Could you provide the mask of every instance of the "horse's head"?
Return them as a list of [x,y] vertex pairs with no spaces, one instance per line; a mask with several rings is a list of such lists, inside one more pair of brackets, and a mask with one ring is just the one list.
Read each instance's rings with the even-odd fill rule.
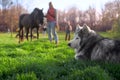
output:
[[33,12],[34,14],[34,22],[38,24],[36,25],[42,25],[44,21],[44,16],[43,9],[41,9],[35,8]]

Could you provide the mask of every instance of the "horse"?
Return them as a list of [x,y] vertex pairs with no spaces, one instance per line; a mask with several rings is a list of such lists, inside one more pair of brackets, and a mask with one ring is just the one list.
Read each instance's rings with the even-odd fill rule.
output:
[[35,8],[32,12],[31,14],[21,14],[19,17],[19,34],[18,32],[19,36],[19,44],[21,40],[22,41],[24,36],[23,35],[23,29],[25,26],[26,34],[26,38],[28,41],[28,36],[29,30],[30,28],[30,32],[31,42],[32,40],[32,32],[33,28],[36,28],[37,30],[37,40],[39,37],[39,28],[42,24],[43,26],[44,20],[44,18],[43,9],[41,9]]

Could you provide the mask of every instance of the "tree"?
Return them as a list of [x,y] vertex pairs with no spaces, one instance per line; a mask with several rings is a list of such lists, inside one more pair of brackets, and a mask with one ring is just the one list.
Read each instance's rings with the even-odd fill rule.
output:
[[[23,13],[28,13],[26,9],[22,8],[24,7],[19,4],[17,5],[13,3],[10,4],[7,4],[3,6],[5,7],[1,10],[0,14],[1,12],[0,17],[0,31],[7,31],[8,28],[9,30],[10,28],[11,32],[13,31],[17,31],[16,30],[18,27],[18,23],[19,15]],[[8,1],[10,0],[6,0],[4,1]],[[1,5],[3,5],[2,3]],[[2,14],[3,13],[5,14]]]

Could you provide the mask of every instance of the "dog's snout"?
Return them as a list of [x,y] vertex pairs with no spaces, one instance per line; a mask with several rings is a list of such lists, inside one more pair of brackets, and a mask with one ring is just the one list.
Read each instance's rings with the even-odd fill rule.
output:
[[68,43],[68,46],[71,46],[71,43]]

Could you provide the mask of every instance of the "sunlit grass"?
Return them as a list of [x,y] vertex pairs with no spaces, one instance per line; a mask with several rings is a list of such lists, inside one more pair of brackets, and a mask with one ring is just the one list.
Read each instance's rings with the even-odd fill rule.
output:
[[[43,36],[43,34],[40,34],[40,36],[38,40],[37,39],[33,39],[33,41],[27,41],[21,42],[19,45],[18,40],[18,38],[15,38],[15,32],[11,37],[11,34],[5,33],[0,33],[0,76],[0,80],[89,80],[110,80],[110,78],[117,79],[119,79],[120,73],[120,64],[115,64],[99,62],[87,61],[82,61],[78,60],[78,61],[74,59],[74,50],[68,47],[67,44],[69,42],[64,40],[65,34],[64,32],[60,32],[59,34],[58,32],[59,39],[59,43],[57,47],[54,42],[54,40],[51,44],[49,41],[46,34],[46,36]],[[111,36],[106,33],[100,33],[103,35],[109,37]],[[75,34],[72,34],[72,38],[73,36]]]

